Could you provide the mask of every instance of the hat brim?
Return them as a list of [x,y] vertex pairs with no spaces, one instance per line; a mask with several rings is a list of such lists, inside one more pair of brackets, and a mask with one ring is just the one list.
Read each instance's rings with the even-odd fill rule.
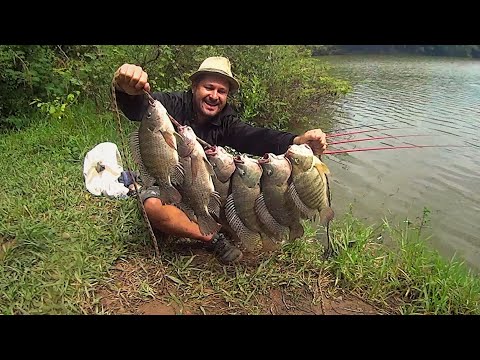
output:
[[207,70],[201,70],[194,73],[189,77],[191,81],[193,81],[200,76],[206,74],[211,74],[220,75],[226,79],[229,82],[230,86],[230,92],[232,93],[236,92],[239,88],[239,84],[237,80],[224,72],[214,69],[210,70],[206,69]]

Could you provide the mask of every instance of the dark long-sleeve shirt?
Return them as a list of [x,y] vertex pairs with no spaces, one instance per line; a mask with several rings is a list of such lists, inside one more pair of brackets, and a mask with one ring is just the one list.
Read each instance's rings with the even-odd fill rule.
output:
[[[232,107],[227,103],[223,110],[216,116],[203,125],[195,122],[193,106],[193,96],[191,90],[187,91],[168,93],[156,92],[151,95],[160,101],[170,115],[181,124],[191,126],[198,137],[212,145],[228,146],[240,152],[260,156],[270,152],[276,154],[281,154],[287,151],[288,146],[292,144],[295,134],[266,128],[252,126],[242,121]],[[140,122],[147,108],[148,99],[145,95],[133,96],[116,90],[118,106],[128,119]]]

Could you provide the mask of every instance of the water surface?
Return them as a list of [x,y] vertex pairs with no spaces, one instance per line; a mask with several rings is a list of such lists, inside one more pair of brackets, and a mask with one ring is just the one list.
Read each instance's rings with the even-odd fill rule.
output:
[[325,156],[324,160],[333,172],[331,178],[334,210],[341,215],[353,204],[354,214],[370,223],[378,223],[385,216],[399,221],[406,218],[414,220],[421,217],[425,207],[430,210],[429,243],[448,259],[455,254],[475,270],[480,270],[480,144],[479,140],[480,110],[480,61],[468,59],[428,57],[348,55],[320,57],[319,61],[327,61],[334,69],[335,73],[351,82],[353,91],[337,102],[333,112],[318,118],[318,126],[328,132],[338,132],[346,128],[361,127],[345,131],[355,131],[367,129],[389,129],[328,140],[333,141],[391,135],[427,135],[419,137],[408,137],[332,145],[328,150],[407,145],[468,145],[466,147],[407,149],[362,152]]

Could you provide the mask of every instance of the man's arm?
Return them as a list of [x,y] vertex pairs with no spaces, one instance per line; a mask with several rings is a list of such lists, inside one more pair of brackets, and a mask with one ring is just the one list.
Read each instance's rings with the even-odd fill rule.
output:
[[238,150],[236,151],[247,153],[258,156],[262,156],[266,153],[282,154],[286,152],[289,145],[293,144],[294,139],[297,135],[291,133],[265,128],[252,126],[242,121],[238,117],[234,116],[227,121],[221,145],[226,145]]
[[135,121],[141,121],[145,112],[147,108],[148,98],[144,95],[130,95],[124,92],[115,89],[117,102],[119,108],[128,119]]

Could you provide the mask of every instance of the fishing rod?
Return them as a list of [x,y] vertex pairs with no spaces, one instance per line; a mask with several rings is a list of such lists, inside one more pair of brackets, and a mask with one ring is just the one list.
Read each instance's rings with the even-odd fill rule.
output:
[[368,151],[384,150],[397,149],[420,148],[424,148],[447,147],[467,147],[469,146],[461,145],[407,145],[403,146],[397,146],[389,147],[391,146],[383,147],[377,147],[365,148],[355,149],[337,150],[327,151],[323,152],[323,155],[330,155],[335,154],[355,152]]
[[336,137],[352,135],[357,134],[370,132],[377,131],[398,130],[396,129],[409,129],[409,127],[401,127],[400,128],[396,128],[376,129],[372,129],[356,131],[352,132],[340,133],[330,133],[326,134],[326,136],[327,138],[332,137]]
[[330,145],[334,145],[339,144],[356,142],[369,141],[385,139],[393,138],[395,139],[405,137],[430,136],[429,135],[415,134],[413,135],[396,135],[398,136],[393,135],[376,137],[363,138],[359,139],[344,140],[340,141],[333,142],[327,143]]
[[377,125],[385,125],[398,124],[399,122],[400,121],[395,121],[384,123],[381,121],[379,121],[379,122],[371,124],[363,124],[356,126],[352,127],[348,127],[344,128],[336,129],[333,131],[342,131],[356,129],[364,127],[371,127]]

